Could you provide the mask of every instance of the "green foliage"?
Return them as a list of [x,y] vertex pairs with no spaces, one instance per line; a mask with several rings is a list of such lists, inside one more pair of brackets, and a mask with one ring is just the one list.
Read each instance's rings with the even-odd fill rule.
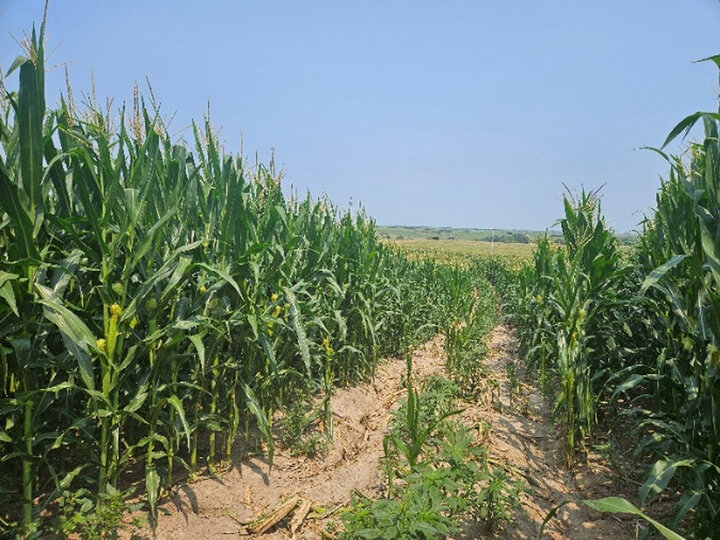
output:
[[698,112],[682,120],[667,138],[666,144],[702,120],[705,138],[689,145],[688,160],[656,150],[670,165],[670,173],[657,194],[655,212],[643,221],[642,232],[628,258],[619,257],[613,241],[609,238],[593,194],[566,203],[566,217],[561,221],[566,247],[554,251],[547,242],[539,242],[532,264],[519,271],[511,306],[512,321],[517,325],[526,359],[539,370],[542,383],[556,391],[558,416],[564,420],[568,435],[566,447],[570,458],[577,444],[582,445],[598,415],[619,414],[634,421],[632,433],[639,441],[634,457],[647,464],[647,473],[638,493],[641,506],[649,505],[660,493],[676,502],[668,523],[671,528],[687,529],[696,539],[715,536],[720,513],[720,299],[720,115]]
[[124,500],[128,495],[109,486],[106,492],[97,501],[88,490],[82,489],[72,492],[65,492],[58,500],[58,517],[51,529],[54,534],[61,538],[66,538],[76,534],[88,540],[111,539],[118,538],[118,530],[130,527],[122,524],[122,519],[126,511],[137,510],[139,505],[129,506],[125,504]]
[[498,521],[511,519],[511,511],[518,503],[522,483],[507,476],[501,468],[491,466],[488,462],[485,448],[475,443],[473,434],[462,424],[448,419],[458,412],[455,408],[459,389],[455,383],[436,375],[428,381],[422,393],[418,393],[408,381],[408,398],[394,414],[385,439],[384,467],[387,475],[388,489],[387,497],[372,501],[358,493],[342,518],[345,524],[344,538],[441,538],[458,530],[460,519],[467,517],[483,522],[490,530]]
[[512,403],[514,400],[521,387],[521,385],[517,375],[515,362],[510,360],[506,364],[506,372],[508,381],[510,402]]
[[155,103],[137,95],[131,107],[123,107],[115,118],[91,104],[79,111],[68,94],[56,108],[46,108],[44,92],[43,29],[31,35],[29,53],[14,64],[20,79],[19,91],[0,96],[0,480],[0,492],[11,502],[0,509],[1,532],[29,532],[47,526],[39,517],[63,491],[85,488],[100,500],[129,468],[144,473],[148,507],[153,514],[179,467],[195,476],[231,458],[240,434],[248,446],[252,424],[258,428],[272,464],[274,413],[290,404],[289,395],[322,392],[325,433],[332,437],[330,401],[334,386],[372,376],[381,357],[404,353],[458,316],[475,286],[486,286],[474,269],[415,259],[377,241],[375,223],[362,212],[341,211],[327,200],[284,193],[273,164],[249,167],[241,156],[224,153],[208,119],[192,126],[191,144],[172,140]]
[[490,532],[500,521],[509,522],[513,516],[512,512],[519,504],[519,497],[525,483],[507,474],[502,467],[491,464],[488,459],[486,449],[476,444],[473,434],[462,424],[452,421],[444,431],[444,439],[439,446],[436,461],[448,470],[450,477],[456,484],[455,490],[448,501],[454,514],[467,515],[476,521],[484,523]]
[[[653,519],[641,511],[634,505],[622,497],[608,497],[600,499],[578,501],[595,510],[601,512],[621,513],[634,515],[649,522],[666,540],[684,540],[684,538],[661,523]],[[557,513],[560,508],[572,501],[565,501],[553,508],[544,519],[538,534],[538,540],[542,539],[545,526]]]
[[670,174],[657,196],[657,208],[653,217],[645,221],[643,234],[634,256],[642,278],[635,314],[642,326],[634,329],[634,350],[638,361],[617,379],[616,395],[651,402],[651,407],[637,407],[632,411],[638,435],[653,432],[641,443],[637,456],[652,460],[646,480],[640,491],[641,503],[648,503],[672,482],[684,486],[669,524],[676,528],[687,515],[692,515],[698,537],[713,533],[720,515],[720,374],[718,347],[720,336],[720,282],[718,250],[720,243],[720,205],[717,193],[720,186],[720,148],[718,144],[718,120],[704,116],[705,140],[690,146],[690,163],[666,156],[671,166]]
[[278,423],[280,441],[285,447],[289,448],[294,455],[302,455],[312,458],[323,453],[327,448],[327,441],[322,434],[311,431],[317,420],[319,411],[313,411],[309,401],[299,400],[286,407],[284,415]]
[[[449,324],[445,332],[445,343],[446,367],[453,381],[457,384],[464,398],[476,397],[480,386],[480,381],[487,375],[481,359],[487,351],[485,342],[487,335],[497,321],[497,308],[498,300],[492,286],[488,283],[481,287],[482,295],[476,287],[467,302],[462,309],[462,318],[456,320]],[[484,275],[483,269],[475,265],[475,271]]]
[[539,368],[541,381],[544,387],[550,374],[557,376],[562,390],[557,393],[555,416],[563,420],[566,433],[566,457],[571,464],[577,444],[584,446],[585,438],[591,434],[596,420],[596,408],[604,389],[603,374],[607,372],[616,348],[615,336],[622,331],[622,320],[614,312],[627,268],[620,255],[616,238],[604,223],[597,193],[582,191],[576,198],[565,197],[565,216],[560,222],[565,241],[563,248],[553,250],[547,240],[539,242],[531,265],[519,273],[520,291],[511,307],[512,319],[519,329],[521,344],[530,365]]
[[379,539],[432,539],[444,537],[458,530],[454,519],[446,515],[448,509],[442,498],[442,494],[454,485],[448,483],[442,474],[432,470],[432,476],[419,472],[408,475],[406,485],[399,493],[398,498],[383,498],[372,500],[358,494],[352,499],[349,510],[342,516],[345,527],[342,538],[352,539],[356,538]]

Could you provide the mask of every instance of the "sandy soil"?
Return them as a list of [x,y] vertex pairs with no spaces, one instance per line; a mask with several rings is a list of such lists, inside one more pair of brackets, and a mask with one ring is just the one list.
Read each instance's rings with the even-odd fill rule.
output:
[[[338,389],[332,400],[334,419],[334,445],[324,456],[313,460],[294,457],[287,451],[276,449],[274,466],[271,470],[262,456],[237,456],[229,470],[220,476],[178,485],[161,505],[155,533],[159,539],[225,539],[240,536],[267,540],[296,538],[318,539],[336,521],[355,489],[370,497],[381,495],[383,480],[379,470],[383,438],[392,408],[405,392],[402,380],[406,361],[394,359],[380,366],[374,380],[354,387]],[[473,427],[489,422],[491,430],[485,430],[484,441],[494,459],[513,468],[525,478],[528,487],[514,521],[489,534],[468,526],[457,539],[486,537],[509,539],[536,538],[540,523],[549,510],[564,500],[617,495],[620,488],[599,456],[590,453],[587,460],[568,471],[563,457],[561,433],[550,423],[549,409],[541,393],[532,382],[520,376],[512,396],[506,366],[509,362],[518,364],[515,339],[507,328],[500,324],[490,336],[488,355],[483,361],[490,370],[478,402],[464,404],[463,421]],[[562,508],[546,528],[547,537],[557,539],[615,539],[635,537],[635,521],[624,517],[599,513],[571,503]],[[414,375],[420,380],[444,370],[443,339],[439,335],[414,352]],[[287,517],[263,534],[252,534],[250,523],[260,516],[266,516],[291,496],[297,496]],[[147,528],[134,537],[153,538],[153,533]]]
[[[568,471],[564,454],[562,433],[551,421],[551,406],[538,387],[535,377],[525,372],[517,356],[517,342],[508,328],[501,325],[495,328],[490,340],[490,351],[485,362],[492,375],[486,379],[486,390],[477,404],[465,412],[469,421],[489,421],[493,429],[484,441],[493,457],[522,471],[528,490],[522,497],[522,506],[515,521],[492,537],[511,539],[536,538],[542,521],[551,509],[566,500],[591,499],[625,494],[627,486],[618,485],[616,477],[601,456],[591,451],[586,457],[578,456],[578,462]],[[574,503],[564,506],[545,528],[545,538],[582,540],[635,538],[636,521],[624,515],[603,514]],[[512,395],[506,367],[508,363],[515,364],[519,381]]]

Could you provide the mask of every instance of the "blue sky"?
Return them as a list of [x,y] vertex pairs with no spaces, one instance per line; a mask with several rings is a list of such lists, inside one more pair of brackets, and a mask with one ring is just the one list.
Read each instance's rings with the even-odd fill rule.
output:
[[[192,118],[202,118],[210,100],[212,122],[220,128],[228,150],[239,151],[242,132],[245,154],[266,161],[273,147],[277,163],[286,169],[286,182],[302,192],[326,193],[341,205],[361,202],[380,224],[544,229],[560,217],[563,186],[596,188],[605,183],[603,207],[612,226],[619,231],[632,230],[651,205],[666,166],[656,154],[638,148],[660,145],[671,128],[691,111],[717,109],[718,76],[714,64],[691,62],[720,52],[720,4],[717,0],[493,1],[385,1],[347,2],[137,1],[53,0],[49,10],[49,65],[67,63],[76,96],[90,87],[90,69],[94,71],[98,97],[114,96],[116,106],[132,97],[132,81],[149,79],[165,113],[175,115],[171,128],[181,137]],[[5,71],[19,51],[13,39],[42,17],[42,0],[0,0],[0,60]],[[48,73],[48,102],[55,103],[65,83],[62,67]]]

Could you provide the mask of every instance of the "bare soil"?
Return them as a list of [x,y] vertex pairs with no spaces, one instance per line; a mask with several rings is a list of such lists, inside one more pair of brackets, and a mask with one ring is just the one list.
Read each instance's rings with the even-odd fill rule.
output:
[[[220,475],[178,485],[162,503],[154,534],[159,539],[225,539],[239,536],[266,540],[332,538],[334,524],[356,490],[370,497],[382,497],[383,481],[379,467],[383,451],[382,443],[391,412],[405,393],[403,379],[406,369],[405,360],[391,359],[380,366],[373,380],[356,386],[338,389],[332,399],[334,422],[334,443],[327,453],[316,459],[293,457],[290,451],[277,448],[272,470],[262,455],[237,455],[228,470]],[[503,524],[491,533],[468,524],[456,539],[485,538],[520,539],[536,538],[544,516],[562,501],[617,495],[626,490],[617,480],[602,458],[592,452],[569,471],[565,464],[561,433],[550,421],[550,408],[536,384],[519,372],[517,381],[508,380],[507,363],[517,364],[517,371],[522,371],[517,356],[517,342],[508,328],[500,324],[489,338],[489,351],[483,361],[489,370],[478,402],[463,404],[462,422],[477,429],[492,458],[524,478],[528,489],[523,495],[514,521]],[[634,538],[637,524],[628,517],[598,513],[578,504],[568,504],[546,526],[546,536],[555,539],[611,539]],[[414,376],[420,380],[444,371],[443,337],[438,336],[417,349],[414,354]],[[264,533],[251,533],[258,523],[294,495],[298,500],[285,503],[286,516]],[[153,532],[148,527],[135,534],[136,538],[153,538]]]

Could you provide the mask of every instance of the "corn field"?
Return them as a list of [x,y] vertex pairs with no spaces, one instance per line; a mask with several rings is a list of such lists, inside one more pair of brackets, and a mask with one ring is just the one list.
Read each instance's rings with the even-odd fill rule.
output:
[[[179,470],[194,476],[230,459],[236,444],[247,444],[251,430],[261,433],[270,466],[273,458],[272,413],[307,394],[331,395],[334,386],[370,376],[383,356],[401,354],[468,309],[469,291],[483,283],[477,272],[409,258],[377,241],[374,222],[362,212],[341,211],[326,200],[285,195],[272,165],[249,167],[241,156],[224,153],[208,121],[192,127],[192,145],[172,141],[153,102],[136,95],[132,107],[122,108],[116,118],[92,105],[79,110],[69,91],[55,108],[45,106],[43,29],[29,37],[26,54],[12,65],[9,76],[19,76],[18,92],[3,91],[0,115],[0,502],[1,530],[30,537],[43,529],[42,513],[67,491],[83,489],[99,497],[128,483],[124,478],[143,478],[148,506],[154,513],[159,496],[174,483]],[[332,436],[331,415],[327,415],[324,429]]]
[[[374,221],[363,212],[341,209],[327,199],[286,192],[273,163],[249,165],[243,156],[225,151],[208,118],[192,127],[186,141],[172,139],[154,98],[136,96],[116,112],[99,108],[93,98],[78,108],[70,85],[55,107],[46,104],[44,24],[25,41],[26,52],[11,65],[6,77],[17,77],[17,91],[8,90],[0,78],[0,533],[34,539],[48,533],[48,522],[62,500],[82,492],[100,509],[107,496],[140,484],[150,516],[178,479],[216,473],[240,454],[261,447],[271,468],[274,454],[273,420],[276,412],[309,400],[320,409],[325,438],[333,440],[331,397],[335,388],[372,376],[383,357],[404,355],[439,331],[444,331],[447,366],[463,396],[472,396],[485,372],[477,360],[501,304],[517,332],[524,357],[551,398],[569,468],[587,453],[599,429],[624,431],[638,445],[633,457],[646,471],[638,491],[639,504],[652,515],[654,500],[673,510],[660,520],[691,538],[716,538],[720,529],[720,113],[694,113],[672,129],[665,146],[701,123],[705,133],[682,157],[655,150],[670,168],[634,247],[624,251],[603,217],[599,192],[583,190],[565,195],[561,246],[540,238],[531,260],[418,248],[404,251],[379,240]],[[408,411],[418,399],[408,377]],[[419,433],[418,415],[407,414]],[[720,67],[720,56],[706,59]],[[420,446],[410,460],[416,466]]]
[[[628,432],[638,443],[634,458],[646,468],[645,478],[637,493],[642,506],[660,497],[674,503],[674,510],[662,520],[672,528],[686,532],[694,538],[716,538],[720,529],[720,144],[720,115],[716,113],[695,113],[684,120],[669,134],[665,146],[701,121],[704,128],[703,140],[689,145],[688,160],[658,151],[671,168],[657,195],[655,212],[643,222],[639,241],[629,254],[623,257],[602,216],[598,193],[588,192],[565,196],[565,216],[560,220],[565,244],[554,248],[547,240],[539,242],[532,262],[516,274],[516,283],[507,287],[511,318],[517,327],[526,359],[538,370],[540,381],[555,398],[555,415],[564,427],[567,463],[577,460],[577,449],[584,450],[599,422]],[[720,56],[707,59],[720,66]]]

